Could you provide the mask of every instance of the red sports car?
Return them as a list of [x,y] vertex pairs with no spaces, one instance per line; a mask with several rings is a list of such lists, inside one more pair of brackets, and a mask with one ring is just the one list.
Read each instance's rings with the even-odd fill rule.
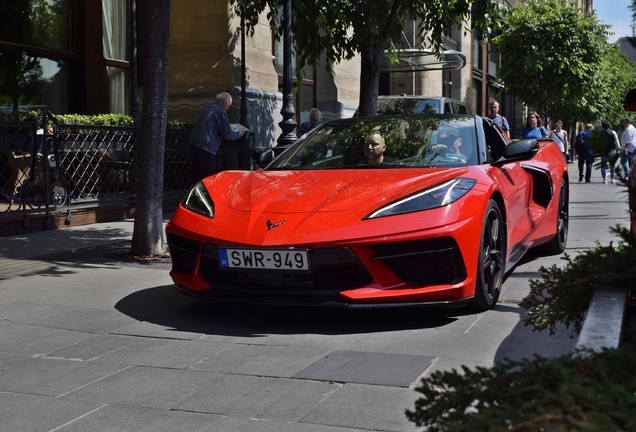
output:
[[559,254],[565,250],[568,231],[569,184],[567,165],[557,145],[551,140],[527,140],[510,143],[489,119],[470,115],[430,115],[373,116],[325,123],[302,138],[272,161],[271,149],[259,154],[260,162],[269,162],[266,168],[253,171],[224,171],[195,185],[181,203],[166,229],[172,264],[171,276],[179,292],[233,301],[272,304],[360,307],[421,305],[442,306],[469,306],[482,311],[496,304],[505,275],[531,247],[542,246],[548,253]]

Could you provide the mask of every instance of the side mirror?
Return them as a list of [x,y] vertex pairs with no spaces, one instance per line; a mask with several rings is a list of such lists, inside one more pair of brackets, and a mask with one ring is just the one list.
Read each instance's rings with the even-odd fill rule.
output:
[[510,143],[504,149],[504,153],[502,158],[494,162],[495,165],[501,164],[517,160],[528,160],[533,158],[540,148],[539,142],[535,139],[530,139],[528,140],[523,140]]
[[253,156],[253,160],[256,165],[260,167],[263,167],[267,165],[272,162],[274,158],[274,154],[272,149],[267,147],[257,147],[254,151]]

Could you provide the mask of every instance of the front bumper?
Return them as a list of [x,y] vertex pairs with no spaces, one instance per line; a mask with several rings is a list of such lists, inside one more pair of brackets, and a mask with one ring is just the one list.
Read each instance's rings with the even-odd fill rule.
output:
[[310,272],[304,272],[240,269],[220,269],[218,258],[218,245],[211,242],[198,241],[168,232],[168,242],[173,264],[171,275],[179,292],[194,296],[249,303],[270,304],[332,306],[353,308],[411,306],[464,306],[473,293],[467,287],[471,283],[457,242],[451,237],[446,237],[365,245],[337,246],[321,248],[309,248]]

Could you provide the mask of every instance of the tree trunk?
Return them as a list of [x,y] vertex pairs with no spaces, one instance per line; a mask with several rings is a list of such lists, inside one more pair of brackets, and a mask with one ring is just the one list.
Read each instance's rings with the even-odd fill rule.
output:
[[139,152],[137,156],[137,199],[131,252],[136,255],[155,255],[165,252],[163,224],[163,186],[164,156],[167,116],[168,62],[169,30],[169,14],[170,0],[149,0],[144,2],[141,18],[144,31],[141,35],[141,51],[143,59],[143,97]]
[[372,41],[361,45],[361,63],[360,86],[360,93],[359,110],[358,115],[362,117],[376,115],[377,111],[377,106],[379,82],[379,72],[380,62],[388,43],[382,43],[377,45]]

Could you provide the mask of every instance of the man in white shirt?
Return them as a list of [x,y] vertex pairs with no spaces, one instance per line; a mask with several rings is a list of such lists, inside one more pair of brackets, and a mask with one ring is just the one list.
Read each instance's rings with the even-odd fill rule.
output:
[[629,164],[634,151],[636,148],[636,128],[631,124],[631,120],[627,118],[622,119],[622,124],[624,128],[624,131],[621,137],[621,156],[620,163],[625,173],[626,178],[629,174],[630,170]]

